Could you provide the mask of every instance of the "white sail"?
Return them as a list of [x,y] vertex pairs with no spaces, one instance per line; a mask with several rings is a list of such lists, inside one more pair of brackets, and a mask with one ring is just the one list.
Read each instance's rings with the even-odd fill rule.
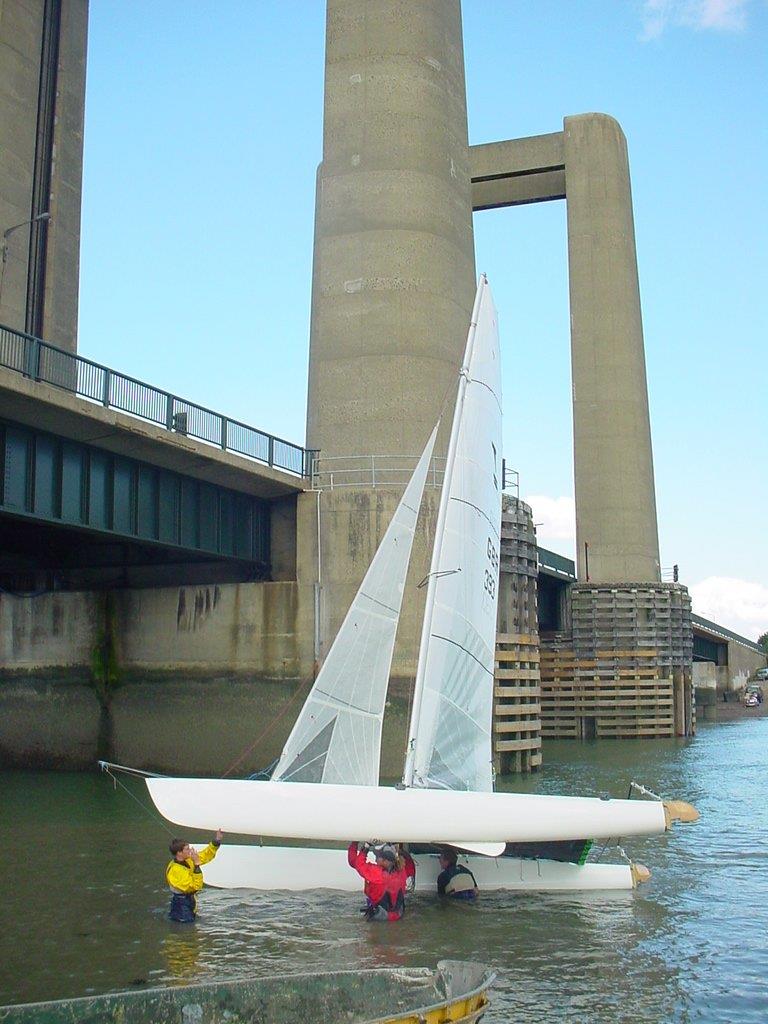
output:
[[272,777],[274,781],[328,783],[369,786],[378,785],[382,721],[396,633],[416,523],[437,430],[436,426],[318,675],[290,735]]
[[404,778],[405,786],[489,792],[493,787],[491,734],[501,518],[501,388],[497,315],[485,276],[479,282],[461,374],[448,453],[429,580]]

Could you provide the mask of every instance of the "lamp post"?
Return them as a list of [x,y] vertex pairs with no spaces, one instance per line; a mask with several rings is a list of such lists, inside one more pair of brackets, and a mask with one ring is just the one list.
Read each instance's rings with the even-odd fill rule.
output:
[[3,232],[0,261],[0,302],[2,299],[2,291],[6,264],[8,256],[9,247],[8,238],[16,231],[39,222],[46,222],[51,220],[51,213],[46,211],[37,215],[32,218],[19,223],[8,228]]

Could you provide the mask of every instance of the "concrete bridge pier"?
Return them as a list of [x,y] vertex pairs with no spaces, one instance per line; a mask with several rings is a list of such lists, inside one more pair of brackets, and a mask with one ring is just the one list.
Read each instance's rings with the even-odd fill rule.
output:
[[565,117],[563,134],[567,210],[573,394],[574,451],[578,579],[598,582],[661,581],[646,372],[631,192],[626,142],[618,122],[602,113]]
[[[321,654],[327,650],[401,494],[408,475],[401,470],[394,485],[375,480],[370,457],[376,457],[384,470],[420,454],[446,400],[450,409],[476,288],[461,16],[459,0],[426,0],[412,5],[393,0],[328,0],[323,155],[318,175],[310,350],[307,446],[320,451],[321,478],[326,482],[319,500],[322,573],[320,628]],[[418,641],[417,594],[408,582],[397,676],[410,674]],[[427,572],[428,542],[418,545],[413,574],[417,580]],[[444,456],[450,425],[446,417],[435,454]]]

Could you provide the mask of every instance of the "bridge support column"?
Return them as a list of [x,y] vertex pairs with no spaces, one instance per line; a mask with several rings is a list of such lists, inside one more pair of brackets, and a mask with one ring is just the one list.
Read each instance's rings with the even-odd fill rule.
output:
[[[5,0],[0,19],[0,236],[7,232],[0,276],[0,322],[74,352],[77,346],[77,328],[82,161],[88,0]],[[39,219],[43,213],[50,213],[50,220]]]
[[600,113],[564,118],[564,151],[571,316],[575,487],[578,579],[591,582],[660,581],[660,573],[655,494],[644,350],[628,158],[625,138],[616,120]]
[[[308,447],[319,450],[325,480],[335,464],[326,460],[357,456],[398,457],[411,467],[421,452],[447,398],[451,406],[475,291],[474,251],[460,0],[426,0],[410,5],[394,0],[328,0],[323,151],[317,186],[307,429]],[[348,475],[344,489],[323,490],[320,512],[323,571],[323,654],[334,636],[400,496],[406,479],[401,472],[397,485],[380,487],[366,471],[357,483]],[[407,628],[399,640],[394,675],[410,673],[418,643],[418,629]],[[427,573],[427,542],[415,550],[415,573]],[[408,586],[402,614],[407,621],[418,598]],[[446,417],[435,454],[445,453],[450,426]]]

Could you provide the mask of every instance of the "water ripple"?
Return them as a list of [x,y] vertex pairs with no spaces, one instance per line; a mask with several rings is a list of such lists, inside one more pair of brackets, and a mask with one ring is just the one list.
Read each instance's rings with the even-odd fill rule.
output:
[[499,973],[488,1024],[528,1018],[542,1023],[679,1024],[766,1024],[768,997],[764,976],[768,909],[768,821],[763,794],[768,718],[703,728],[697,740],[586,744],[547,742],[545,771],[533,778],[506,780],[506,788],[527,791],[625,795],[628,781],[634,778],[657,791],[691,800],[702,812],[701,823],[660,837],[626,844],[633,856],[652,866],[653,880],[636,893],[572,894],[485,893],[476,906],[444,905],[424,893],[411,898],[405,920],[394,926],[368,926],[359,917],[360,896],[347,893],[267,893],[205,890],[197,926],[170,925],[163,879],[167,836],[101,777],[50,773],[3,773],[3,818],[13,823],[3,848],[6,885],[0,941],[0,1002],[64,997],[127,988],[304,971],[433,964],[443,956],[484,961]]

